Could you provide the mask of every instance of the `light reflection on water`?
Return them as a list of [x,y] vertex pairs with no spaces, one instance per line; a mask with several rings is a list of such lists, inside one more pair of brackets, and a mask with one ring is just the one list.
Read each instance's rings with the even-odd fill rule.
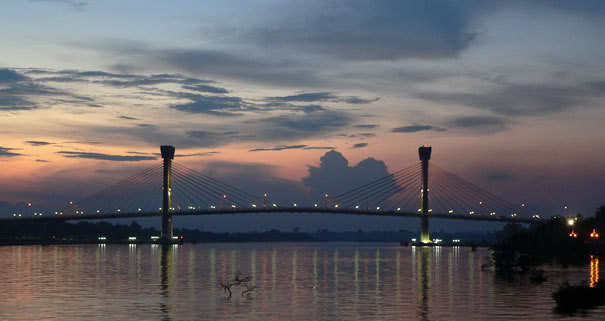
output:
[[[42,319],[83,320],[352,320],[501,320],[569,318],[596,319],[605,312],[605,308],[599,308],[584,316],[564,317],[553,314],[552,292],[564,281],[576,283],[587,279],[592,286],[599,279],[599,261],[594,257],[586,268],[546,268],[548,281],[541,285],[532,285],[525,276],[509,282],[495,278],[494,273],[481,268],[489,254],[484,248],[473,252],[469,248],[421,247],[402,247],[390,244],[314,243],[293,243],[279,244],[259,243],[255,244],[191,244],[163,247],[156,245],[101,245],[0,247],[1,267],[3,272],[0,276],[0,320],[38,320]],[[234,288],[233,298],[228,299],[218,285],[220,281],[232,279],[239,273],[251,276],[250,285],[257,287],[251,295],[240,295],[240,289]]]

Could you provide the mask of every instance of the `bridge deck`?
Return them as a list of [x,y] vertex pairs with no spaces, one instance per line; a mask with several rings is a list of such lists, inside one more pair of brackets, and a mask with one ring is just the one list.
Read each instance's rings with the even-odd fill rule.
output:
[[[418,213],[404,212],[392,210],[379,211],[373,210],[329,208],[280,207],[273,207],[269,208],[248,208],[193,210],[176,210],[171,212],[173,216],[193,216],[247,214],[276,213],[334,214],[396,217],[417,218],[421,217]],[[133,218],[161,217],[161,212],[140,212],[118,213],[87,214],[73,215],[55,215],[28,217],[18,217],[0,218],[0,222],[13,221],[60,221],[83,220],[91,220]],[[429,217],[433,219],[451,219],[464,220],[485,221],[507,223],[511,222],[527,224],[540,221],[535,219],[500,216],[471,215],[449,214],[432,213]]]

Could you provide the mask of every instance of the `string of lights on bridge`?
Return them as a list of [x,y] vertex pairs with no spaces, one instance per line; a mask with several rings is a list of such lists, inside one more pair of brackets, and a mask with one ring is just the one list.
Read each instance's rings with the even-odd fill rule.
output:
[[[392,213],[421,214],[418,205],[422,189],[420,185],[420,164],[417,163],[342,193],[324,193],[315,200],[303,200],[281,203],[271,197],[271,193],[265,192],[258,195],[245,191],[243,187],[236,187],[174,161],[172,168],[172,188],[170,192],[173,199],[173,207],[168,210],[172,212],[210,213],[247,212],[259,212],[280,209],[286,212],[287,209],[306,209],[319,212],[323,211],[374,214]],[[162,165],[150,167],[105,188],[79,201],[70,201],[63,209],[48,213],[57,216],[74,216],[140,214],[160,213],[162,209],[160,204],[162,189]],[[473,217],[479,216],[515,218],[522,215],[537,220],[542,219],[538,213],[529,209],[526,202],[514,205],[432,163],[429,193],[431,202],[430,214],[437,213],[443,215]],[[44,211],[33,211],[33,217],[49,216]],[[13,213],[13,217],[21,217],[24,213]]]

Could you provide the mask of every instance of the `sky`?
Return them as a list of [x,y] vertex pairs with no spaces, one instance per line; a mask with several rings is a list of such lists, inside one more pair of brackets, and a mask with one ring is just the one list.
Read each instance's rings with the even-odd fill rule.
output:
[[433,146],[432,162],[514,203],[527,202],[542,210],[545,216],[561,214],[562,205],[588,216],[605,201],[604,103],[605,99],[605,4],[601,1],[404,1],[323,0],[185,1],[5,0],[0,5],[0,49],[0,176],[0,200],[4,206],[31,201],[51,206],[82,197],[130,173],[160,162],[157,154],[161,143],[176,146],[179,163],[261,190],[272,188],[291,198],[318,187],[312,182],[331,182],[329,188],[345,190],[353,183],[334,180],[354,172],[360,183],[418,162],[417,147],[426,144]]

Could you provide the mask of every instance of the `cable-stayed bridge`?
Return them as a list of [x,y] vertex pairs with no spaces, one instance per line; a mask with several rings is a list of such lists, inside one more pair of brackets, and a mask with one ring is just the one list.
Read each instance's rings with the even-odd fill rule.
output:
[[13,213],[3,220],[41,221],[97,220],[101,219],[162,217],[162,241],[172,243],[172,216],[192,216],[265,213],[310,213],[409,217],[420,218],[421,243],[430,243],[429,218],[528,223],[540,221],[539,213],[529,210],[525,203],[516,204],[505,200],[438,166],[431,163],[429,176],[430,147],[423,146],[419,148],[420,162],[404,168],[343,193],[333,195],[327,192],[312,199],[278,202],[272,199],[270,191],[247,191],[204,174],[177,162],[173,161],[175,150],[173,146],[161,146],[163,162],[139,172],[78,201],[70,202],[63,208],[53,212]]

